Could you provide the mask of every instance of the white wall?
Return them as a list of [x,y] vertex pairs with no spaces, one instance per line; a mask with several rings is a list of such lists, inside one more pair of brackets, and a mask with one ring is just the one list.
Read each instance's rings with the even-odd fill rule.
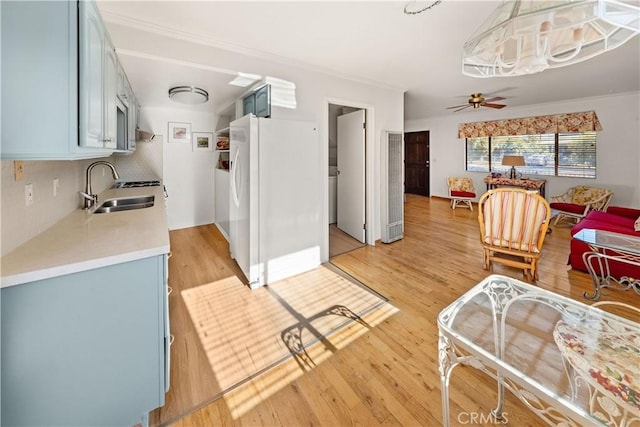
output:
[[163,149],[163,172],[162,177],[168,193],[167,206],[168,223],[171,230],[213,223],[214,219],[214,168],[216,156],[215,152],[194,152],[191,143],[169,143],[167,138],[168,128],[168,122],[190,123],[192,132],[213,132],[214,122],[213,114],[176,108],[165,108],[141,107],[140,129],[148,130],[156,134],[156,138],[161,138]]
[[640,207],[640,92],[611,96],[579,99],[560,102],[494,110],[483,108],[465,113],[448,113],[442,116],[415,120],[405,121],[405,132],[424,130],[430,130],[430,180],[431,194],[435,196],[447,197],[446,176],[467,176],[472,178],[478,191],[486,189],[483,179],[487,173],[465,172],[465,140],[457,138],[458,124],[468,122],[585,111],[595,110],[604,130],[597,133],[597,179],[588,179],[561,177],[547,177],[546,192],[547,197],[563,193],[567,188],[579,185],[594,185],[612,189],[615,193],[611,204],[621,206]]

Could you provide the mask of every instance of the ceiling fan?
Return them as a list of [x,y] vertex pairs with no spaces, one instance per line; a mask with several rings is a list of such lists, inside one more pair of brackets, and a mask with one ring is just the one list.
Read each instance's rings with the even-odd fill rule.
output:
[[459,105],[445,108],[448,109],[456,109],[454,112],[460,111],[472,106],[475,109],[482,107],[486,107],[498,109],[504,108],[507,105],[503,104],[496,104],[492,102],[497,101],[504,100],[507,98],[501,97],[495,97],[488,99],[484,98],[481,93],[475,93],[471,95],[468,101],[468,104]]

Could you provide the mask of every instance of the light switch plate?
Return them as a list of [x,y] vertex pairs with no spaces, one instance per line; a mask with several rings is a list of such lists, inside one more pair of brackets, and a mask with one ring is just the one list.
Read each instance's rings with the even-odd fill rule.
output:
[[26,206],[29,206],[33,204],[34,200],[33,188],[33,184],[30,183],[25,185],[25,200]]

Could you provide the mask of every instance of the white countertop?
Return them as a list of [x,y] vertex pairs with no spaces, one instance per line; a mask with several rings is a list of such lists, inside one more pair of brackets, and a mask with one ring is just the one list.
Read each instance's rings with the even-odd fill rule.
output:
[[149,195],[155,195],[154,206],[142,209],[98,214],[78,209],[65,217],[53,226],[0,259],[0,287],[6,287],[149,257],[168,253],[170,249],[168,226],[162,186],[105,190],[99,196],[99,204],[110,198]]

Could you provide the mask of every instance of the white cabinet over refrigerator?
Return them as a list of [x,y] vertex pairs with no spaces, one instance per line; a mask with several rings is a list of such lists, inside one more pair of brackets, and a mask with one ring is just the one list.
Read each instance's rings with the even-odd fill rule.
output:
[[320,247],[322,235],[321,213],[323,208],[322,193],[323,184],[317,126],[311,122],[257,118],[251,114],[230,123],[230,247],[231,255],[242,269],[250,287],[254,288],[310,270],[320,265]]

